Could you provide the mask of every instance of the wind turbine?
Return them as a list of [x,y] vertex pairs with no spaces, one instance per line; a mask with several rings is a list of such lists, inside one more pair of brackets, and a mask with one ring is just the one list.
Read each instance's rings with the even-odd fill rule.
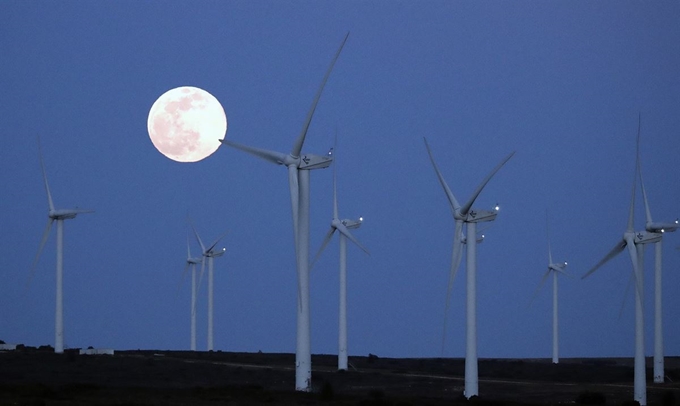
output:
[[310,123],[324,87],[348,37],[349,32],[343,40],[334,57],[319,87],[303,125],[301,132],[295,141],[289,154],[242,145],[224,139],[220,140],[223,144],[231,146],[275,164],[287,166],[290,193],[297,268],[298,288],[297,324],[296,361],[296,391],[311,392],[311,342],[309,297],[309,171],[329,167],[333,160],[332,151],[326,156],[307,154],[301,154],[302,149]]
[[[559,364],[558,347],[559,342],[558,329],[558,284],[557,279],[558,273],[567,274],[564,270],[567,266],[567,262],[554,263],[552,258],[551,251],[549,231],[547,229],[548,251],[548,268],[541,281],[537,290],[537,293],[543,285],[550,274],[552,273],[553,279],[553,342],[552,363]],[[546,214],[546,226],[548,225],[547,216]]]
[[635,313],[635,347],[634,370],[634,399],[642,406],[646,405],[646,379],[644,345],[644,282],[643,267],[644,245],[661,241],[661,234],[645,230],[634,232],[634,211],[636,184],[638,173],[638,156],[636,152],[636,165],[634,175],[631,200],[627,227],[623,237],[609,253],[584,275],[582,279],[586,278],[607,262],[623,251],[627,249],[632,263],[633,271],[633,279],[635,283],[636,300]]
[[[654,243],[655,249],[655,324],[654,337],[654,383],[663,383],[665,375],[664,368],[663,332],[662,321],[662,238],[659,238],[658,242]],[[640,128],[640,117],[637,140],[637,170],[639,174],[646,216],[646,223],[645,227],[646,231],[662,235],[667,232],[675,232],[680,226],[677,219],[673,222],[653,222],[642,175],[639,154]]]
[[57,231],[56,276],[56,299],[55,322],[55,353],[63,353],[64,347],[63,308],[63,224],[64,220],[73,219],[79,214],[84,213],[92,213],[94,210],[81,209],[77,208],[73,209],[55,209],[49,187],[42,155],[42,151],[39,138],[38,140],[40,161],[48,203],[48,222],[43,234],[38,251],[32,265],[30,275],[32,276],[44,246],[49,236],[50,230],[53,222],[56,221],[57,225]]
[[199,288],[200,286],[204,269],[204,259],[208,258],[208,265],[209,269],[208,274],[208,324],[207,347],[207,351],[212,351],[213,349],[213,259],[222,256],[226,252],[226,248],[218,249],[216,251],[215,247],[218,243],[227,233],[223,234],[218,238],[206,249],[206,248],[201,239],[194,226],[192,224],[192,228],[202,250],[203,259],[201,261],[201,273],[199,279]]
[[[493,210],[480,210],[471,208],[475,200],[489,181],[514,154],[513,152],[503,159],[479,185],[468,202],[461,206],[449,188],[435,162],[426,139],[423,139],[432,164],[449,201],[455,222],[455,227],[451,268],[447,292],[445,311],[445,321],[447,317],[452,286],[461,258],[461,250],[463,243],[463,224],[466,224],[467,236],[477,236],[476,223],[493,221],[497,215],[498,206]],[[465,374],[465,388],[464,395],[467,399],[478,395],[478,378],[476,338],[476,251],[477,238],[466,238],[466,245],[467,300],[466,311],[466,351]]]
[[184,271],[184,275],[191,266],[191,351],[196,351],[196,265],[200,263],[203,264],[203,257],[192,257],[189,245],[189,238],[187,235],[187,254],[186,265]]
[[362,216],[356,220],[346,219],[340,220],[338,214],[336,172],[334,165],[333,178],[333,217],[331,223],[330,229],[326,235],[321,246],[314,259],[310,268],[314,265],[322,252],[331,240],[335,231],[339,231],[339,244],[340,248],[339,269],[339,335],[338,342],[339,346],[338,355],[338,370],[348,370],[347,334],[347,285],[346,262],[346,240],[348,239],[366,253],[370,255],[369,251],[351,234],[350,229],[356,229],[360,227],[363,221]]

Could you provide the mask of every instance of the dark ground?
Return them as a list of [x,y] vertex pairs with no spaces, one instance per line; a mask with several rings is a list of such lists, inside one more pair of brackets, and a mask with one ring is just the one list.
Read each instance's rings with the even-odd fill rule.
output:
[[[158,351],[117,351],[114,356],[100,355],[96,356],[78,355],[77,350],[55,355],[50,349],[24,349],[0,353],[0,405],[324,405],[440,405],[473,404],[462,397],[464,382],[464,359],[397,359],[370,357],[349,357],[354,368],[347,372],[336,372],[337,357],[330,355],[313,355],[313,393],[298,393],[294,391],[294,354]],[[607,405],[620,405],[632,399],[632,359],[563,359],[559,365],[552,365],[548,359],[532,360],[483,359],[479,361],[479,397],[477,405],[544,405],[573,404],[586,395],[603,396]],[[680,405],[680,357],[666,357],[666,374],[674,382],[651,384],[652,372],[648,368],[648,405]]]

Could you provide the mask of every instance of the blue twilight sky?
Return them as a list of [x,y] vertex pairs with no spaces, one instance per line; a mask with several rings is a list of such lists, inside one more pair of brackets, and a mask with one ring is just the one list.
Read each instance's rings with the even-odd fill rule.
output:
[[[444,176],[458,199],[465,202],[484,176],[510,151],[518,151],[481,194],[475,207],[487,208],[498,202],[503,208],[478,249],[478,348],[480,357],[549,357],[551,353],[551,289],[548,283],[528,306],[547,265],[546,209],[549,213],[554,260],[567,260],[573,278],[560,278],[561,356],[633,356],[633,289],[619,318],[632,268],[624,253],[584,282],[579,278],[618,242],[627,223],[639,111],[642,115],[641,158],[654,220],[673,220],[679,215],[680,91],[680,3],[615,1],[491,2],[423,1],[99,1],[0,1],[0,127],[2,131],[0,215],[0,340],[31,345],[54,344],[55,229],[50,237],[28,288],[29,270],[47,220],[47,205],[35,139],[39,134],[55,205],[95,209],[65,223],[65,342],[68,347],[94,346],[121,349],[188,349],[190,285],[183,279],[189,212],[203,238],[211,241],[226,230],[226,255],[215,262],[215,348],[227,351],[295,352],[296,279],[287,170],[225,146],[199,163],[183,164],[166,159],[152,145],[146,131],[147,113],[158,96],[174,87],[188,85],[206,89],[221,101],[228,116],[227,137],[236,142],[289,153],[331,58],[348,30],[350,35],[321,98],[303,152],[326,153],[338,131],[337,166],[341,217],[366,217],[356,235],[371,251],[370,257],[349,246],[349,354],[406,357],[440,357],[444,306],[454,222],[422,142],[426,135]],[[337,353],[338,244],[334,239],[311,275],[312,352]],[[666,354],[680,356],[680,295],[680,235],[668,234],[664,241],[664,300]],[[312,172],[311,252],[317,251],[332,215],[332,169]],[[465,261],[453,289],[445,356],[465,356]],[[646,352],[652,354],[653,249],[646,249]],[[206,286],[199,301],[198,349],[206,348]],[[643,204],[638,191],[636,228],[644,227]]]

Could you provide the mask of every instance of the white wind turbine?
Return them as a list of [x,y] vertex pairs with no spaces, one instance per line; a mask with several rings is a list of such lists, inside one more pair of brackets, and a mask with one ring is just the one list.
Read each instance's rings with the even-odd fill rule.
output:
[[42,150],[38,139],[39,149],[40,161],[48,203],[48,222],[43,234],[38,251],[32,265],[30,275],[32,276],[44,246],[49,236],[50,230],[53,222],[56,221],[57,225],[57,232],[56,273],[56,300],[55,323],[55,353],[63,353],[64,347],[63,306],[63,224],[64,220],[75,218],[78,214],[85,213],[92,213],[94,210],[78,209],[55,209],[49,187],[42,155]]
[[366,253],[370,255],[369,251],[353,236],[349,230],[358,228],[362,225],[363,218],[361,217],[357,220],[346,219],[340,220],[338,212],[336,176],[336,170],[334,165],[333,182],[333,216],[330,228],[325,237],[320,248],[315,257],[310,268],[315,264],[320,255],[331,240],[335,231],[339,231],[339,244],[340,248],[339,269],[339,307],[338,370],[348,370],[347,332],[347,285],[346,262],[346,240],[348,239]]
[[[547,229],[548,249],[548,268],[541,281],[537,290],[537,293],[543,285],[550,274],[552,273],[553,279],[553,342],[552,363],[556,364],[559,363],[558,349],[559,347],[558,322],[558,283],[557,281],[558,273],[567,274],[564,270],[567,266],[567,262],[554,263],[552,259],[549,232]],[[547,215],[546,217],[546,227],[547,225]]]
[[301,153],[310,123],[324,87],[348,37],[349,32],[343,40],[330,65],[313,100],[311,107],[303,124],[302,130],[295,142],[289,154],[242,145],[224,139],[220,140],[223,144],[231,146],[275,164],[287,166],[292,210],[293,229],[297,264],[298,290],[297,324],[296,361],[296,391],[311,392],[311,340],[309,298],[309,170],[326,168],[331,165],[333,158],[331,152],[326,156]]
[[644,245],[660,241],[661,234],[645,230],[634,232],[634,212],[636,181],[638,174],[637,152],[628,222],[626,230],[621,241],[599,262],[584,275],[582,279],[586,278],[607,262],[623,251],[627,249],[632,263],[636,302],[635,311],[635,346],[634,369],[634,399],[642,406],[646,405],[646,379],[644,345],[644,284],[643,265]]
[[203,257],[192,257],[189,245],[189,238],[187,235],[187,254],[186,265],[184,271],[184,275],[191,266],[191,351],[196,351],[196,281],[196,264],[203,264]]
[[[424,138],[426,148],[435,171],[449,201],[455,222],[455,227],[451,269],[447,291],[445,310],[445,321],[448,314],[449,303],[452,286],[461,258],[461,250],[464,238],[462,229],[465,222],[468,236],[477,236],[476,225],[481,222],[489,222],[494,220],[498,211],[498,205],[493,211],[472,209],[472,205],[485,186],[496,173],[514,154],[513,152],[503,159],[481,183],[474,192],[468,202],[461,206],[458,202],[445,181],[435,162],[426,139]],[[465,240],[467,249],[466,256],[467,287],[466,292],[467,299],[466,312],[466,351],[465,374],[465,388],[464,395],[467,399],[478,395],[478,378],[476,338],[476,252],[477,238],[469,238]]]
[[[662,321],[662,237],[658,242],[654,243],[655,249],[655,299],[654,360],[653,364],[654,380],[655,383],[663,383],[665,375],[664,368],[663,332]],[[640,125],[640,117],[639,124],[637,143],[638,164],[637,169],[639,174],[646,216],[646,223],[645,228],[647,232],[664,234],[663,233],[676,231],[680,226],[677,219],[673,222],[654,222],[652,219],[641,170],[639,155]]]
[[213,342],[213,279],[213,259],[222,256],[226,252],[226,248],[218,249],[214,249],[219,242],[227,233],[223,234],[218,238],[207,248],[204,245],[199,235],[192,224],[192,228],[202,250],[201,271],[199,279],[199,289],[204,271],[204,259],[208,257],[208,323],[207,346],[207,351],[211,351],[214,349]]

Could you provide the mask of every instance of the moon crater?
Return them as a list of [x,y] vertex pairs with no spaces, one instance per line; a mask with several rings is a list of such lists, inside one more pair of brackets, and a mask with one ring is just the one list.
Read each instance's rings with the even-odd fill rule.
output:
[[159,97],[150,109],[147,125],[149,135],[153,144],[162,154],[171,159],[180,162],[196,162],[206,158],[216,151],[221,144],[218,140],[226,135],[227,127],[227,120],[225,112],[218,100],[212,95],[206,91],[195,87],[184,86],[169,90]]

